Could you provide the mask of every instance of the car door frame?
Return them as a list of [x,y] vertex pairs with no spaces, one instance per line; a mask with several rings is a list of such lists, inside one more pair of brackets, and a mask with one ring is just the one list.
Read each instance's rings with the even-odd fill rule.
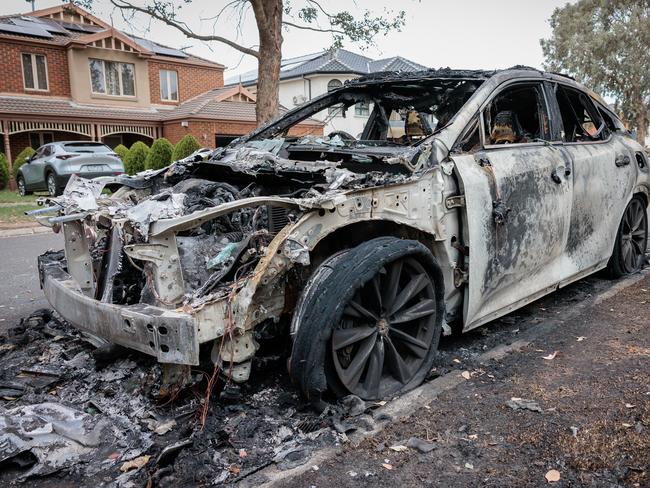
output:
[[[553,141],[519,143],[507,145],[492,145],[486,143],[486,123],[484,119],[485,110],[497,96],[514,85],[537,85],[543,100],[548,120],[548,138],[553,140],[558,126],[551,122],[555,115],[549,102],[543,79],[522,77],[506,80],[495,87],[488,97],[484,100],[470,119],[470,125],[478,115],[481,147],[471,155],[452,155],[460,185],[465,197],[464,235],[468,236],[469,247],[468,276],[464,292],[464,330],[472,329],[524,305],[556,289],[562,277],[562,263],[570,211],[565,206],[571,202],[571,181],[564,176],[571,171],[567,158],[557,143]],[[487,281],[491,261],[498,258],[491,253],[491,239],[495,234],[493,218],[495,218],[493,206],[499,195],[497,179],[492,165],[487,169],[481,161],[485,154],[501,154],[514,150],[529,150],[531,156],[545,162],[538,169],[553,173],[557,171],[563,187],[556,183],[543,182],[549,192],[557,192],[562,196],[556,204],[549,198],[542,202],[558,212],[558,225],[553,226],[552,235],[560,241],[553,251],[557,254],[550,257],[553,263],[550,278],[542,286],[535,288],[536,284],[516,290],[515,279],[501,291]],[[556,218],[545,208],[542,217],[550,219]],[[531,175],[529,183],[541,182],[541,177]],[[546,261],[537,265],[537,273],[544,269]],[[526,208],[530,210],[532,202],[528,202]],[[520,274],[526,270],[521,266]],[[486,177],[491,171],[493,176]],[[530,167],[535,168],[529,161]],[[514,267],[520,266],[515,262]],[[534,214],[527,216],[533,218]]]
[[[32,158],[28,160],[22,168],[22,172],[25,183],[27,189],[32,190],[39,190],[45,187],[44,177],[43,175],[45,162],[44,159],[44,155],[48,144],[45,144],[37,149]],[[42,152],[42,156],[38,156],[39,152]]]
[[[562,138],[561,147],[571,161],[573,169],[574,189],[570,233],[567,245],[568,265],[574,267],[574,273],[561,282],[559,286],[564,286],[606,267],[613,250],[617,231],[625,209],[631,198],[637,181],[637,175],[634,151],[623,142],[620,135],[608,128],[608,137],[604,139],[585,141],[566,141]],[[547,89],[552,92],[552,101],[558,114],[561,114],[557,92],[559,86],[579,92],[591,105],[591,109],[601,122],[604,122],[596,102],[586,90],[567,82],[555,80],[548,83]],[[619,168],[616,160],[619,156],[627,158],[628,164]],[[561,128],[561,134],[565,137],[564,123],[561,115],[556,119]]]

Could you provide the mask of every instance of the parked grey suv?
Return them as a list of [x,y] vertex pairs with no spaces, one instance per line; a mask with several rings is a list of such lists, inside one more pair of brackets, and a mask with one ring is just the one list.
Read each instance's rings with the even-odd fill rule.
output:
[[119,157],[107,146],[101,142],[79,141],[63,141],[46,144],[40,147],[34,155],[17,171],[16,180],[19,193],[24,195],[37,191],[47,191],[52,196],[60,195],[72,173],[87,179],[102,176],[120,175],[124,173],[124,167]]

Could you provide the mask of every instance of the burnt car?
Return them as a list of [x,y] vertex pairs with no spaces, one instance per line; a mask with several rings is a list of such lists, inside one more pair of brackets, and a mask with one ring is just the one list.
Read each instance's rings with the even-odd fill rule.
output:
[[[315,99],[204,158],[190,157],[159,171],[89,181],[73,178],[61,197],[49,199],[37,218],[65,234],[65,252],[48,252],[39,258],[42,287],[50,303],[68,322],[94,336],[157,357],[170,381],[183,382],[191,366],[209,360],[223,377],[238,383],[248,381],[259,346],[274,340],[274,351],[289,350],[289,374],[307,397],[318,404],[327,392],[379,400],[418,386],[432,367],[442,329],[471,330],[605,267],[614,277],[636,272],[643,266],[647,244],[647,211],[650,188],[648,156],[602,99],[568,77],[521,67],[501,71],[436,70],[416,73],[384,73],[358,79]],[[359,137],[345,133],[289,135],[300,121],[358,103],[370,104],[371,112]],[[111,196],[101,192],[105,185],[120,186]]]

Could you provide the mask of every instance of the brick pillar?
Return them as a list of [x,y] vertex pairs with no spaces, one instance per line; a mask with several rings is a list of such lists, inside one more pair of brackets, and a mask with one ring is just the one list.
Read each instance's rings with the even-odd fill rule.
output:
[[5,155],[8,162],[9,174],[9,180],[8,184],[10,190],[16,190],[16,185],[15,181],[13,177],[13,159],[11,153],[10,141],[9,130],[10,132],[9,123],[7,120],[2,120],[2,128],[4,140],[5,151]]

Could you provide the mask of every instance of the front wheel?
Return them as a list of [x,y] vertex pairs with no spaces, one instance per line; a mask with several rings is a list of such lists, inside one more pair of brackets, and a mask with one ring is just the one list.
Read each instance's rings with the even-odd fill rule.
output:
[[626,208],[617,233],[614,249],[608,265],[609,274],[614,278],[625,276],[639,271],[643,267],[647,245],[648,233],[648,220],[645,202],[640,197],[634,196]]
[[389,237],[374,239],[323,263],[308,284],[296,308],[292,330],[297,330],[291,360],[291,376],[308,398],[317,402],[327,387],[337,396],[354,394],[365,400],[375,400],[403,393],[419,385],[431,369],[439,341],[444,311],[444,286],[440,267],[428,249],[419,242]]

